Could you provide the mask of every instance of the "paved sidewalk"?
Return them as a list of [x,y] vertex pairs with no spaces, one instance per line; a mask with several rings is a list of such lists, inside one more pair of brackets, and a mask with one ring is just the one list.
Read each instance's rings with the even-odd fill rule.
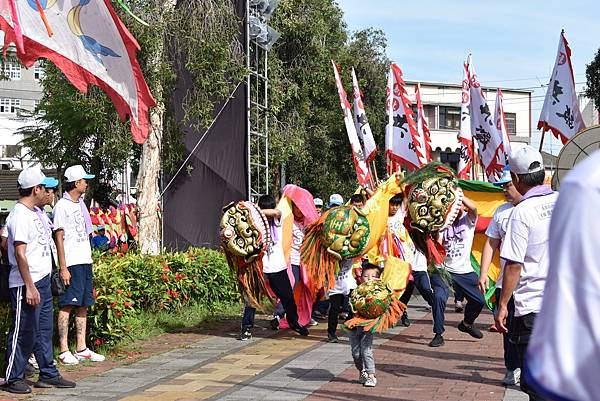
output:
[[[237,331],[231,331],[208,337],[186,347],[162,354],[79,381],[77,388],[70,390],[54,389],[44,394],[36,394],[33,399],[41,401],[108,400],[147,401],[230,400],[279,400],[283,401],[306,400],[432,400],[523,401],[528,398],[517,390],[506,391],[498,384],[504,372],[500,334],[485,332],[483,340],[475,340],[455,328],[462,316],[448,309],[445,347],[433,349],[426,346],[431,338],[431,316],[425,308],[422,299],[415,297],[411,302],[409,313],[413,323],[409,328],[397,327],[385,334],[376,336],[375,344],[378,384],[376,388],[366,388],[356,383],[357,373],[352,363],[347,337],[343,336],[340,344],[326,343],[326,321],[311,329],[310,337],[301,337],[290,331],[275,332],[268,329],[268,322],[259,322],[260,326],[254,329],[254,338],[246,342],[237,340]],[[479,320],[482,328],[487,327],[491,321],[491,313],[485,312]]]

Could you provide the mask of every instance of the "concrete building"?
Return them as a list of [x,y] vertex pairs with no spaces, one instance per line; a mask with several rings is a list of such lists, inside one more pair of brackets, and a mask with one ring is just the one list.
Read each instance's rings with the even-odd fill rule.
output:
[[[459,161],[459,147],[457,136],[460,126],[460,113],[462,94],[461,84],[453,84],[421,81],[421,99],[423,104],[425,115],[431,135],[433,159],[446,163],[456,169]],[[520,144],[529,144],[531,140],[531,99],[532,91],[501,88],[502,93],[505,118],[510,140],[516,146]],[[490,109],[495,111],[495,103],[497,88],[487,87],[482,87]],[[410,100],[416,105],[414,87],[418,81],[406,81],[406,87]]]
[[31,113],[35,108],[42,96],[40,81],[44,73],[42,64],[36,63],[34,67],[27,69],[23,67],[16,61],[5,59],[2,65],[2,78],[0,82],[0,169],[8,170],[13,169],[22,169],[35,162],[28,159],[24,150],[20,144],[23,136],[17,133],[21,128],[35,124],[35,120],[31,117]]

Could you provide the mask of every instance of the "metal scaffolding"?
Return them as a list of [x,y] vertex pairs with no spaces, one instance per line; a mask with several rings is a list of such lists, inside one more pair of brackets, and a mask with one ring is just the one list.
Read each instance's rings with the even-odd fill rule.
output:
[[[248,178],[248,199],[255,202],[260,196],[269,193],[268,130],[268,51],[258,45],[254,40],[250,40],[247,33],[246,46],[247,67],[249,72],[247,79],[247,110]],[[253,10],[247,7],[247,23]],[[249,32],[249,24],[246,31]]]

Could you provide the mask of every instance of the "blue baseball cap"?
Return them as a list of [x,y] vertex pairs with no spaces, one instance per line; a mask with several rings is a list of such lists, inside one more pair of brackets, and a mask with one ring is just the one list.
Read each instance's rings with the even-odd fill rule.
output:
[[503,170],[501,177],[495,182],[492,184],[495,186],[501,187],[510,182],[512,182],[512,179],[509,166],[506,166]]
[[52,177],[47,177],[43,180],[42,185],[43,185],[47,188],[48,188],[52,189],[57,187],[59,183],[60,182],[56,179]]

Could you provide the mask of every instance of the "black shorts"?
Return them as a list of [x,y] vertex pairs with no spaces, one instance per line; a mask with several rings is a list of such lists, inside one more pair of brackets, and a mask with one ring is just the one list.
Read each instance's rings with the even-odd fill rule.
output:
[[58,301],[59,307],[71,306],[82,307],[87,307],[93,305],[95,301],[93,294],[93,279],[92,264],[82,264],[70,266],[67,268],[71,275],[70,284],[67,288],[65,293],[59,297]]
[[528,344],[533,330],[534,324],[535,319],[537,315],[536,313],[531,313],[526,315],[517,317],[515,316],[513,321],[512,334],[510,338],[510,342],[517,345],[524,345]]

